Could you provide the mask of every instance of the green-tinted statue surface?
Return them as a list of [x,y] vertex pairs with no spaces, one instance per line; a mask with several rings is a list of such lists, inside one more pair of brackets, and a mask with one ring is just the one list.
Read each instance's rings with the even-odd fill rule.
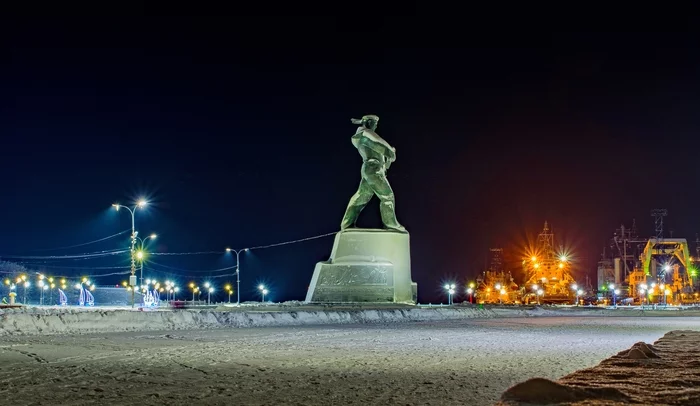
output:
[[361,181],[357,192],[352,196],[341,224],[341,229],[344,230],[354,226],[360,213],[375,194],[380,199],[380,211],[383,224],[388,229],[405,232],[405,228],[398,223],[395,212],[395,200],[393,191],[386,177],[386,173],[390,166],[396,159],[396,150],[375,132],[379,119],[376,115],[365,115],[360,120],[352,119],[352,124],[361,124],[351,139],[353,144],[358,150],[363,160],[361,171]]

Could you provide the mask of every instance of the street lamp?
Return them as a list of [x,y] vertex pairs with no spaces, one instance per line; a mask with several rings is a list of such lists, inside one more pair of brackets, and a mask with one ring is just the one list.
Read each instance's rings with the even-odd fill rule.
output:
[[224,288],[225,290],[228,294],[228,303],[231,303],[231,296],[233,292],[232,288],[231,288],[230,284],[226,284]]
[[210,298],[211,294],[212,293],[214,292],[214,288],[213,287],[209,287],[208,290],[208,304],[211,304]]
[[232,252],[236,254],[236,276],[237,280],[236,281],[237,285],[236,289],[237,299],[237,305],[241,306],[240,305],[240,279],[239,254],[242,252],[248,252],[250,248],[246,248],[238,250],[230,248],[226,248],[226,253],[230,253]]
[[455,284],[446,284],[445,287],[446,291],[447,289],[448,297],[448,304],[451,305],[453,304],[453,300],[452,297],[455,292],[455,288],[456,288]]
[[620,294],[620,290],[619,289],[615,289],[613,292],[613,306],[616,307],[616,296]]
[[579,297],[583,295],[584,291],[582,289],[578,289],[576,292],[577,296],[576,297],[576,306],[579,306]]
[[27,288],[29,288],[31,284],[30,283],[29,281],[25,281],[23,285],[24,286],[23,295],[23,301],[25,305],[27,304],[26,299]]
[[139,240],[140,244],[140,248],[138,252],[137,253],[137,257],[140,261],[140,284],[143,284],[143,260],[145,253],[144,249],[145,247],[145,243],[149,238],[153,240],[157,238],[157,234],[153,233],[148,236],[142,239],[136,235],[136,239]]
[[[133,208],[134,209],[118,204],[114,204],[112,205],[118,212],[120,208],[124,208],[130,212],[131,216],[132,223],[131,232],[132,230],[131,239],[131,247],[130,251],[131,261],[131,274],[129,282],[131,286],[136,286],[135,265],[135,246],[136,242],[135,219],[135,212],[137,208],[143,208],[148,204],[144,199],[140,199]],[[136,291],[132,290],[132,309],[135,305],[135,292]]]
[[536,293],[537,293],[537,302],[538,306],[540,304],[539,297],[542,296],[543,296],[544,292],[542,289],[538,289]]
[[44,281],[42,275],[40,275],[38,285],[40,289],[40,305],[42,305],[43,307],[44,301],[44,290],[46,290],[47,286]]
[[472,289],[471,287],[467,289],[467,294],[468,292],[469,296],[470,303],[473,303],[473,287]]

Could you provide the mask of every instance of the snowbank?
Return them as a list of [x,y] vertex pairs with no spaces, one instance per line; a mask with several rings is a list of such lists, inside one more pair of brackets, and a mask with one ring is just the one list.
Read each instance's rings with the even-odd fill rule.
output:
[[77,334],[136,331],[181,330],[226,328],[290,326],[336,324],[390,323],[427,321],[456,320],[470,318],[602,316],[626,317],[633,316],[696,316],[698,311],[662,312],[621,311],[602,309],[569,309],[538,307],[488,307],[468,306],[438,307],[343,305],[308,305],[292,302],[273,304],[262,304],[258,302],[239,307],[211,306],[198,309],[136,311],[128,307],[97,307],[93,308],[77,307],[31,307],[11,309],[0,309],[0,335]]
[[[179,330],[254,327],[290,326],[336,324],[390,323],[405,322],[448,320],[470,318],[494,318],[504,314],[491,309],[433,308],[370,309],[352,310],[302,310],[270,311],[237,309],[230,311],[215,309],[202,310],[146,311],[120,310],[95,308],[24,308],[0,310],[0,335],[77,334],[135,331]],[[509,316],[526,315],[526,311],[509,311]]]

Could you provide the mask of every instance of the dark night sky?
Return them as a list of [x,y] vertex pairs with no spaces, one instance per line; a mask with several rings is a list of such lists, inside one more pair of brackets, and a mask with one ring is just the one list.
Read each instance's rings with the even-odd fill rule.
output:
[[[137,230],[160,233],[156,252],[186,252],[261,245],[337,231],[344,209],[359,181],[360,158],[349,140],[355,129],[348,119],[374,113],[381,117],[378,133],[397,148],[397,161],[388,175],[397,197],[398,217],[411,232],[413,272],[421,302],[441,300],[440,282],[450,278],[466,279],[482,270],[488,247],[503,246],[516,258],[527,234],[534,236],[548,219],[560,243],[573,249],[580,275],[594,273],[596,260],[615,227],[636,217],[642,234],[652,234],[651,208],[668,208],[667,224],[676,237],[693,238],[700,229],[696,186],[700,96],[698,33],[574,33],[483,32],[454,42],[460,47],[436,48],[441,42],[422,41],[415,49],[399,34],[420,20],[407,18],[381,18],[370,28],[351,19],[158,19],[80,23],[19,22],[4,25],[0,94],[0,185],[0,255],[59,255],[117,248],[126,244],[126,237],[71,250],[33,251],[87,242],[129,228],[128,216],[110,211],[110,204],[147,196],[154,204],[137,218]],[[254,299],[256,282],[269,283],[275,300],[303,299],[316,261],[328,258],[332,237],[304,243],[253,252],[242,261],[242,299]],[[158,264],[189,270],[215,269],[232,264],[226,256],[158,256]],[[123,265],[125,257],[103,261],[57,261],[52,265],[78,267]],[[361,225],[379,225],[377,201],[363,215]],[[55,268],[48,272],[69,274],[83,272]],[[171,269],[170,277],[194,273]],[[99,280],[116,284],[123,277]]]

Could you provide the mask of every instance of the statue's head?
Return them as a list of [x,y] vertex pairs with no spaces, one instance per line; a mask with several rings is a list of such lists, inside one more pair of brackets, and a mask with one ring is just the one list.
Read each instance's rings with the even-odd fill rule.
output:
[[378,116],[374,115],[366,115],[359,119],[351,119],[352,124],[359,124],[366,128],[373,130],[376,130],[378,124],[379,118]]

